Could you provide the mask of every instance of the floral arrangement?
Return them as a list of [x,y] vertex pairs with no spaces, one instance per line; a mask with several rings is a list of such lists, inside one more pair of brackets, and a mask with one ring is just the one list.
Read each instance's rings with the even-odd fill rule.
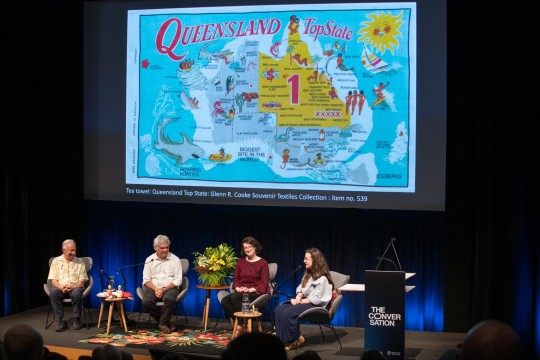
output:
[[211,247],[207,247],[204,253],[195,252],[194,269],[199,273],[198,280],[204,285],[216,286],[219,285],[225,285],[228,279],[232,278],[237,263],[238,257],[236,257],[234,249],[230,246],[226,244],[221,244],[215,248]]

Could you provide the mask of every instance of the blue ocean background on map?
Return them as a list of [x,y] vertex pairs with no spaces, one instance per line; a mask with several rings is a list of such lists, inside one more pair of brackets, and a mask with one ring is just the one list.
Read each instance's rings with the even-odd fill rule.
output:
[[[141,63],[148,58],[149,67],[140,69],[140,95],[140,109],[139,134],[141,138],[148,134],[152,134],[152,142],[156,140],[158,124],[164,118],[177,118],[178,120],[168,125],[165,131],[172,141],[182,141],[181,133],[193,139],[198,121],[192,113],[183,108],[179,93],[184,92],[189,96],[191,89],[183,87],[177,76],[176,71],[180,63],[172,61],[169,57],[157,53],[155,46],[155,38],[151,36],[141,36]],[[373,113],[373,128],[366,142],[361,149],[363,153],[373,153],[379,174],[401,174],[403,180],[389,179],[378,180],[375,186],[407,186],[408,158],[391,164],[387,159],[396,136],[395,131],[398,123],[405,122],[409,132],[408,96],[396,96],[395,110],[384,107],[385,103],[375,106]],[[180,167],[189,167],[201,169],[199,178],[188,178],[194,180],[270,182],[307,183],[317,181],[308,177],[290,177],[284,178],[278,175],[263,161],[244,163],[238,160],[234,160],[226,164],[215,164],[207,169],[201,165],[209,159],[199,159],[186,161]],[[358,88],[365,91],[367,107],[374,101],[373,87],[380,82],[390,82],[389,91],[396,93],[409,88],[407,76],[409,75],[407,46],[395,48],[395,54],[386,54],[395,61],[400,61],[403,67],[397,71],[401,73],[379,73],[366,78],[361,76],[364,70],[358,58],[352,65],[357,69]],[[139,146],[138,167],[138,176],[143,177],[167,179],[184,179],[175,159],[168,157],[151,146]],[[147,34],[155,34],[165,19],[171,18],[170,14],[162,16],[154,15],[140,21]],[[303,18],[314,17],[318,23],[324,23],[335,18],[335,11],[314,13],[310,11],[295,11],[298,16]],[[153,156],[166,164],[162,173],[149,173],[144,164]],[[185,59],[197,59],[198,46],[183,47],[179,46],[174,52],[186,54]],[[186,26],[197,23],[198,19],[196,14],[178,14]],[[349,52],[360,54],[364,44],[349,40],[347,44]],[[260,16],[268,16],[268,13],[248,13],[239,15],[238,21],[251,19]],[[226,49],[228,39],[222,39],[212,44],[212,49]],[[274,15],[286,23],[290,14],[288,10],[284,15],[276,11]],[[362,22],[367,19],[347,20],[347,12],[343,12],[344,21]],[[319,37],[320,44],[329,43],[331,39]],[[222,14],[214,14],[215,21],[222,20]],[[208,21],[212,21],[212,14],[206,14]],[[275,37],[281,40],[282,30]],[[385,121],[384,126],[377,126],[380,121]],[[381,148],[380,143],[386,144]],[[160,76],[154,76],[157,72]]]

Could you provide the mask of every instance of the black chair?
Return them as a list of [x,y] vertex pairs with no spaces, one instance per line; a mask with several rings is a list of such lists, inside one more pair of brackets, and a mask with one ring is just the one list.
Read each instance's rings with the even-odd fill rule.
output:
[[[187,325],[189,326],[189,324],[185,311],[183,303],[184,298],[186,297],[189,289],[189,280],[186,275],[189,269],[189,260],[185,258],[181,258],[182,272],[183,274],[182,283],[180,287],[180,291],[176,299],[177,307],[180,306],[185,319]],[[138,328],[142,313],[143,313],[144,309],[142,302],[143,296],[143,291],[142,287],[137,287],[136,292],[137,295],[141,301],[140,310],[136,328]],[[162,306],[165,304],[162,302],[156,302],[156,306]],[[175,316],[176,322],[178,314],[175,308]],[[151,319],[150,313],[148,321],[149,323]]]
[[[259,309],[260,312],[264,311],[272,323],[272,318],[269,313],[267,306],[270,301],[273,287],[273,282],[277,273],[278,267],[278,263],[269,263],[269,280],[270,294],[264,294],[260,296],[254,300],[250,303],[250,308],[254,307]],[[228,295],[233,291],[231,282],[231,287],[229,291],[223,290],[219,291],[217,294],[218,299],[220,303],[224,297]],[[217,327],[218,317],[215,324],[214,331]],[[232,327],[234,324],[231,319]],[[223,311],[223,308],[220,310]]]
[[332,324],[334,317],[338,310],[343,298],[337,289],[349,283],[350,279],[350,275],[345,275],[334,271],[330,271],[330,274],[335,287],[332,299],[326,307],[317,307],[306,310],[299,315],[299,321],[304,322],[313,323],[319,325],[320,330],[324,341],[325,341],[322,325],[332,329],[342,349],[341,342]]
[[[86,309],[86,315],[90,320],[90,324],[92,321],[91,313],[89,307],[84,305],[87,299],[90,294],[93,287],[94,281],[93,277],[90,273],[93,265],[93,259],[90,257],[82,257],[80,258],[85,264],[86,271],[88,275],[88,280],[85,284],[85,289],[83,293],[83,299],[82,304],[81,315],[84,315]],[[52,309],[52,305],[49,301],[49,307],[47,315],[46,324],[46,330],[54,323],[55,317],[54,311]],[[47,280],[47,282],[43,284],[44,291],[50,300],[50,293],[52,285],[52,280]],[[64,304],[71,304],[72,302],[70,298],[66,298],[62,300]],[[52,262],[55,257],[51,257],[49,260],[49,267],[51,266]],[[89,329],[89,322],[81,320],[85,323],[86,328]],[[52,310],[53,315],[50,324],[49,319]]]

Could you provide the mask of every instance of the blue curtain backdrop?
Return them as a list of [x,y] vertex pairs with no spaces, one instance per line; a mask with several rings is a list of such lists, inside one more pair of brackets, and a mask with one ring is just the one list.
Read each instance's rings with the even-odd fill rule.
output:
[[[152,239],[159,233],[168,234],[173,241],[172,251],[192,261],[192,252],[223,241],[236,246],[244,235],[255,235],[266,248],[261,255],[279,263],[278,282],[300,264],[306,247],[317,246],[323,250],[333,269],[350,274],[353,282],[363,283],[363,271],[376,266],[376,258],[394,235],[397,239],[396,246],[404,269],[418,274],[408,282],[417,287],[406,296],[407,329],[440,330],[463,333],[480,320],[496,318],[512,324],[531,351],[540,360],[540,246],[537,213],[538,194],[536,129],[537,121],[531,120],[530,97],[526,91],[531,65],[525,61],[523,66],[506,66],[506,58],[492,55],[508,53],[508,43],[519,59],[535,59],[526,27],[535,23],[512,15],[516,7],[486,6],[485,2],[448,1],[448,74],[446,208],[443,214],[340,210],[218,207],[214,206],[95,203],[84,203],[83,124],[83,1],[18,3],[10,4],[28,20],[22,27],[20,17],[8,16],[2,24],[17,35],[4,37],[4,48],[18,56],[9,59],[9,73],[18,75],[4,78],[7,91],[3,126],[4,154],[3,163],[2,250],[0,254],[0,317],[50,304],[43,290],[50,256],[59,255],[61,242],[67,238],[77,239],[80,256],[89,255],[95,258],[96,291],[100,288],[98,265],[115,274],[120,266],[141,262],[152,250]],[[345,293],[345,303],[335,324],[348,324],[362,319],[363,297],[362,293]],[[201,316],[203,292],[193,287],[185,303],[188,315]],[[126,272],[127,288],[132,291],[140,282],[141,268],[129,268]],[[299,279],[299,274],[284,282],[284,291],[291,291]],[[493,26],[493,19],[503,19],[512,26]],[[213,298],[210,316],[218,315],[217,303]],[[195,273],[189,272],[191,283],[197,284]],[[438,23],[425,31],[438,31]],[[138,309],[136,299],[129,309]]]
[[[403,271],[417,273],[407,283],[416,287],[406,295],[406,329],[411,330],[442,331],[444,319],[443,288],[443,261],[440,245],[444,242],[444,215],[440,213],[370,212],[352,209],[319,209],[275,208],[183,204],[163,204],[86,202],[87,220],[86,230],[83,254],[94,258],[93,274],[96,280],[92,302],[93,307],[100,306],[100,299],[94,296],[107,286],[107,275],[114,276],[115,282],[134,294],[136,287],[141,286],[143,265],[139,265],[153,252],[152,241],[158,233],[168,235],[172,241],[171,252],[190,261],[190,270],[187,275],[190,281],[189,294],[183,302],[188,316],[202,316],[205,292],[194,286],[199,283],[193,267],[194,252],[202,252],[207,247],[227,242],[239,252],[240,239],[249,235],[255,236],[262,244],[264,250],[260,255],[269,261],[279,263],[276,278],[282,293],[293,294],[304,270],[297,271],[292,276],[288,275],[303,263],[304,251],[310,247],[318,247],[323,251],[332,270],[351,275],[351,283],[364,283],[364,270],[377,268],[377,257],[382,255],[392,237],[397,238],[395,245]],[[364,293],[346,292],[341,308],[334,321],[334,325],[364,327]],[[212,294],[210,317],[222,316],[216,294]],[[140,310],[140,299],[126,302],[128,311]],[[273,300],[274,304],[287,299],[283,295]],[[393,270],[392,263],[385,263],[385,267]],[[391,250],[387,256],[396,262]]]

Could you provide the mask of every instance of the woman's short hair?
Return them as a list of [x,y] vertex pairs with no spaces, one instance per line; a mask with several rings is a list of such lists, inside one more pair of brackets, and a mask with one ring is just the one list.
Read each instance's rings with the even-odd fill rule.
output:
[[252,236],[248,236],[244,238],[243,237],[241,244],[240,255],[241,257],[245,256],[245,253],[243,248],[243,244],[248,244],[252,246],[255,250],[256,254],[259,254],[263,249],[261,245],[257,239]]

